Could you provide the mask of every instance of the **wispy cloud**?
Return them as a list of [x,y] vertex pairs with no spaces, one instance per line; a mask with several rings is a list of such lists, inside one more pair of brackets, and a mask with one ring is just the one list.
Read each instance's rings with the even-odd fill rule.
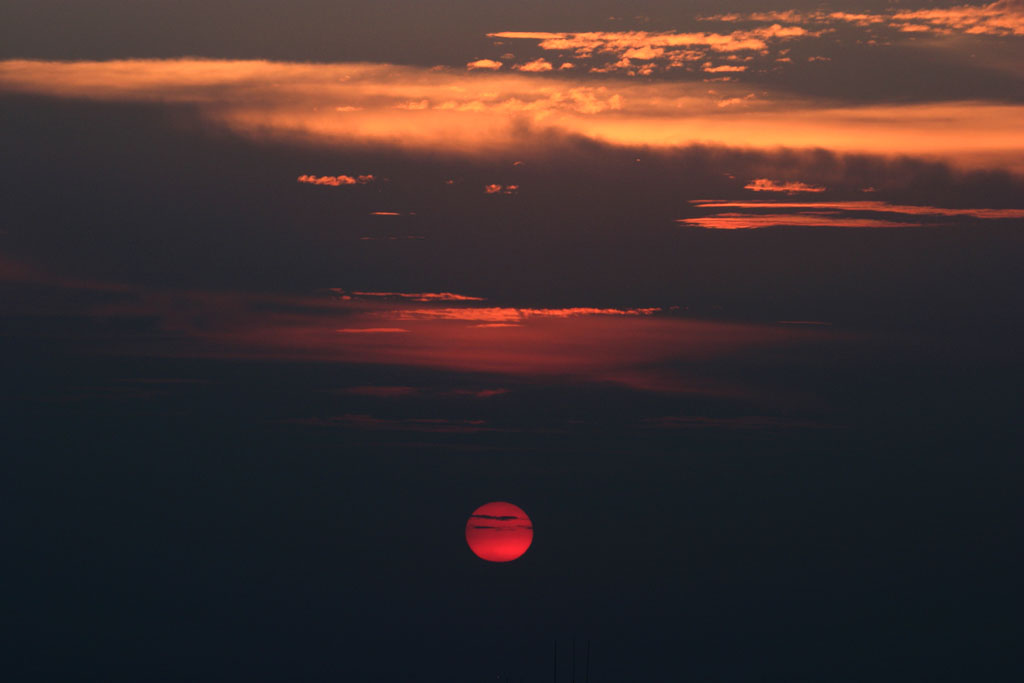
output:
[[375,177],[369,174],[365,175],[351,176],[347,175],[327,176],[317,176],[305,174],[299,176],[296,180],[300,183],[338,187],[339,186],[366,184],[373,182]]
[[1005,219],[1024,218],[1024,209],[976,208],[952,208],[931,206],[895,204],[877,201],[789,202],[761,201],[739,201],[695,200],[693,204],[705,208],[737,208],[750,209],[755,208],[811,210],[829,210],[871,212],[902,214],[912,216],[958,216],[985,219]]
[[679,224],[718,230],[753,229],[780,226],[797,226],[863,228],[900,228],[942,224],[938,219],[948,217],[963,217],[982,220],[1024,218],[1024,209],[994,209],[988,208],[964,209],[892,204],[874,201],[802,202],[748,201],[720,201],[700,200],[692,203],[696,206],[715,211],[712,215],[679,219]]
[[530,319],[555,318],[569,318],[589,316],[649,316],[661,311],[661,308],[640,308],[628,309],[580,307],[540,309],[532,308],[483,307],[467,307],[463,308],[426,308],[399,310],[389,314],[400,320],[446,320],[485,321],[489,323],[520,323]]
[[503,63],[499,61],[488,59],[480,59],[467,63],[467,69],[472,70],[490,70],[492,71],[502,69]]
[[539,58],[530,62],[515,65],[513,68],[518,71],[538,73],[552,71],[555,67],[549,62],[543,58]]
[[[579,135],[613,144],[667,147],[701,142],[760,148],[815,147],[862,153],[913,154],[952,159],[966,165],[1002,165],[1016,169],[1024,164],[1024,130],[1016,123],[1024,118],[1023,106],[970,101],[926,104],[836,107],[833,103],[770,93],[751,100],[749,87],[721,83],[711,94],[704,83],[637,82],[629,79],[605,79],[599,86],[583,77],[526,73],[457,73],[389,65],[347,64],[295,64],[247,61],[153,60],[61,63],[19,60],[0,62],[0,91],[103,100],[191,104],[211,121],[253,138],[285,138],[339,145],[371,143],[444,150],[474,156],[544,144],[551,132]],[[336,101],[360,106],[360,111],[336,112]],[[742,107],[720,105],[734,98],[749,99]]]
[[744,189],[760,192],[779,192],[789,194],[805,192],[824,192],[826,188],[823,186],[815,186],[796,181],[781,182],[765,178],[758,178],[745,185]]
[[341,328],[336,330],[336,332],[346,334],[378,334],[401,333],[406,333],[410,331],[404,328],[384,327],[368,327],[366,328]]
[[339,288],[332,288],[328,291],[344,300],[359,299],[392,299],[425,302],[443,301],[452,302],[473,302],[484,301],[484,298],[449,292],[386,292],[350,291]]
[[502,194],[510,195],[518,193],[519,185],[512,184],[512,185],[489,184],[484,187],[484,192],[489,195]]
[[876,12],[809,11],[789,10],[774,12],[733,13],[701,17],[708,21],[733,22],[775,22],[782,21],[800,25],[817,27],[845,23],[865,28],[886,28],[904,32],[927,32],[943,35],[956,32],[965,34],[999,36],[1024,35],[1024,7],[1019,0],[1000,0],[989,4],[977,5],[966,4],[942,8],[896,10]]

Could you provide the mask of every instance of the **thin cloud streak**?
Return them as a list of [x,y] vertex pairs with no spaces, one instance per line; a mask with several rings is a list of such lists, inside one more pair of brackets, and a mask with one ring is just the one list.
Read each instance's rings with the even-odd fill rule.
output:
[[760,192],[777,192],[789,194],[808,192],[817,193],[826,191],[825,186],[814,186],[798,181],[781,182],[765,178],[758,178],[745,185],[744,189]]
[[680,219],[676,222],[684,225],[716,230],[737,230],[754,229],[781,226],[835,227],[848,228],[890,228],[913,227],[919,224],[908,222],[901,222],[879,219],[840,217],[823,213],[762,214],[724,213],[712,216]]
[[[1024,209],[956,209],[928,206],[899,205],[876,201],[799,202],[695,200],[692,205],[705,209],[746,209],[746,211],[720,211],[708,216],[694,217],[676,220],[681,225],[720,230],[753,229],[781,226],[837,227],[850,228],[897,228],[944,225],[929,219],[941,217],[963,217],[983,220],[1024,218]],[[865,213],[886,214],[885,217],[864,216]],[[762,210],[756,213],[750,209]]]
[[960,216],[984,219],[1005,219],[1024,218],[1024,209],[972,208],[949,208],[930,206],[891,204],[886,202],[874,201],[793,202],[747,201],[696,200],[690,203],[703,208],[748,208],[831,210],[894,213],[915,216]]
[[372,175],[368,175],[350,176],[346,175],[330,176],[316,176],[305,174],[297,177],[297,182],[307,184],[331,186],[336,187],[340,186],[366,184],[373,182],[376,178]]

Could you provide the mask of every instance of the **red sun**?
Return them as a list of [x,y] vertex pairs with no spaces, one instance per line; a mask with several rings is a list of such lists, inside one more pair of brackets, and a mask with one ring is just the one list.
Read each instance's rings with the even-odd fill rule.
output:
[[533,536],[533,526],[531,520],[521,508],[508,502],[490,502],[475,510],[466,523],[466,539],[470,548],[478,557],[491,562],[508,562],[516,559],[523,555],[531,545]]

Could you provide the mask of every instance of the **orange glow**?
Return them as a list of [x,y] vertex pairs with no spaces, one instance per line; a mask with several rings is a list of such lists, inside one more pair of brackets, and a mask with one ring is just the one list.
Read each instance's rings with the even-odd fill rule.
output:
[[410,330],[402,328],[343,328],[335,330],[336,332],[346,334],[370,334],[393,333],[406,333]]
[[425,308],[394,311],[397,320],[451,320],[484,321],[503,323],[524,321],[533,318],[565,318],[589,316],[648,316],[660,311],[660,308],[626,309],[593,308],[583,307],[551,309],[513,308],[494,308],[470,307],[466,308]]
[[[78,290],[131,293],[130,297],[105,298],[87,313],[106,318],[146,316],[160,332],[127,345],[114,344],[108,350],[112,353],[137,353],[153,356],[280,360],[416,367],[459,373],[482,373],[533,380],[554,379],[577,383],[610,383],[650,392],[736,397],[749,395],[749,390],[736,380],[712,377],[689,370],[713,359],[726,358],[752,348],[769,349],[822,338],[823,330],[688,319],[653,308],[622,309],[587,307],[551,309],[447,306],[445,298],[416,303],[399,297],[400,309],[385,297],[348,298],[323,294],[309,297],[194,291],[161,291],[65,279],[7,262],[0,256],[0,277]],[[495,389],[489,394],[473,393],[479,399],[506,391]]]
[[491,195],[498,194],[504,194],[508,195],[515,194],[519,189],[518,185],[489,184],[484,187],[484,192]]
[[508,562],[519,558],[529,549],[533,538],[533,525],[527,514],[519,507],[507,502],[490,502],[476,509],[467,522],[465,530],[466,540],[471,550],[480,558],[490,562]]
[[498,70],[502,68],[503,64],[498,61],[487,59],[481,59],[467,63],[467,69],[472,70],[478,69],[491,70]]
[[483,301],[483,298],[447,292],[425,292],[417,293],[395,292],[372,292],[356,291],[348,292],[337,288],[331,290],[344,298],[395,298],[420,302],[443,301]]
[[[752,229],[776,226],[813,226],[875,228],[893,228],[926,225],[915,218],[943,216],[961,216],[982,219],[1001,219],[1024,218],[1024,209],[951,209],[931,206],[897,205],[874,201],[806,202],[737,201],[698,200],[691,202],[696,206],[708,209],[789,209],[791,213],[724,212],[708,216],[680,219],[676,221],[681,224],[712,229]],[[900,220],[867,217],[859,215],[865,212],[895,214]]]
[[762,214],[725,213],[712,216],[681,219],[677,221],[681,224],[718,230],[753,229],[777,226],[798,226],[868,228],[881,228],[914,227],[916,223],[890,221],[877,219],[842,217],[820,213]]
[[[997,165],[1024,170],[1024,109],[1021,105],[969,102],[836,108],[828,103],[769,93],[750,100],[741,107],[719,105],[749,96],[749,88],[724,83],[711,95],[701,83],[638,82],[628,79],[602,80],[600,87],[582,78],[525,73],[451,72],[381,64],[294,64],[256,61],[146,60],[65,63],[13,60],[0,62],[0,91],[119,101],[191,103],[211,121],[250,137],[295,139],[326,144],[379,144],[435,149],[481,157],[502,150],[545,146],[545,132],[582,135],[613,144],[668,147],[696,143],[757,147],[822,147],[841,152],[908,154],[949,159],[968,166]],[[338,102],[359,110],[337,112]]]
[[782,209],[806,209],[894,213],[918,216],[938,215],[943,216],[963,216],[987,219],[999,219],[1024,218],[1024,209],[966,208],[962,209],[915,205],[900,205],[877,201],[800,202],[741,201],[696,200],[690,203],[703,208],[759,208]]
[[736,31],[726,34],[696,32],[690,33],[675,33],[671,32],[651,33],[642,31],[612,32],[547,33],[541,32],[502,32],[487,34],[491,37],[508,39],[537,41],[542,49],[557,51],[574,51],[577,56],[588,57],[596,52],[611,53],[619,57],[650,59],[663,54],[665,48],[674,48],[700,46],[722,52],[765,49],[768,39],[785,39],[807,35],[809,31],[799,26],[782,26],[777,25],[745,31]]
[[302,175],[296,180],[300,183],[319,185],[335,186],[365,184],[375,181],[374,175],[369,175],[349,176],[345,175],[331,176],[322,176]]
[[554,67],[551,63],[541,58],[522,64],[518,64],[513,67],[515,70],[534,73],[552,71]]
[[803,12],[792,10],[781,12],[715,15],[701,18],[707,20],[730,22],[741,21],[755,21],[766,22],[783,21],[807,25],[825,25],[840,22],[866,27],[884,25],[902,32],[928,32],[944,35],[955,31],[973,35],[1024,35],[1024,7],[1016,0],[998,0],[986,5],[962,5],[944,8],[908,10],[874,13],[825,12],[821,11]]
[[711,66],[710,62],[703,65],[703,71],[708,73],[729,72],[741,72],[746,71],[748,67],[744,65],[729,65]]
[[761,192],[780,192],[790,194],[802,192],[823,192],[826,188],[822,186],[814,186],[799,182],[780,182],[764,178],[760,178],[752,181],[743,187],[746,189]]

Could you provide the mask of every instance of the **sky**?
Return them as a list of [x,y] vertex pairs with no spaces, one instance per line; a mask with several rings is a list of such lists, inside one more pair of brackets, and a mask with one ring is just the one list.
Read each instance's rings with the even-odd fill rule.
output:
[[[561,1],[0,0],[0,382],[3,617],[13,654],[0,664],[6,681],[571,681],[586,681],[1019,681],[1022,542],[1021,346],[1024,341],[1024,6],[1019,2]],[[514,562],[486,563],[466,546],[470,515],[493,500],[516,504],[532,522],[532,545]]]

